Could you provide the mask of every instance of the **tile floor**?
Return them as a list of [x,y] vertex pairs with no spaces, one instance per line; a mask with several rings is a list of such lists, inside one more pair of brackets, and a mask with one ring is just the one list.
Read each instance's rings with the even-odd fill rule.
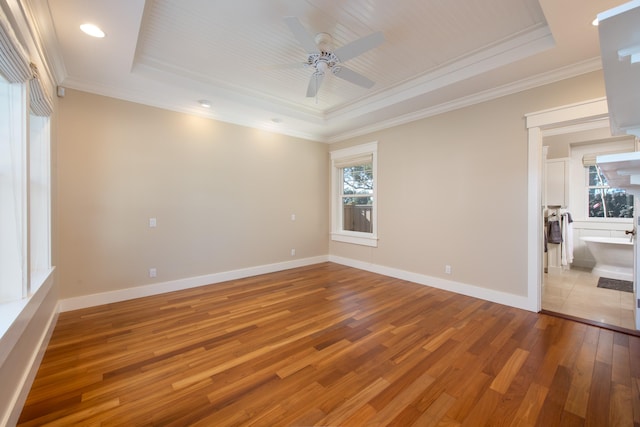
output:
[[630,329],[635,329],[633,313],[633,294],[614,290],[597,288],[598,277],[594,275],[587,269],[572,268],[559,274],[544,274],[544,279],[542,302],[542,308],[547,310]]

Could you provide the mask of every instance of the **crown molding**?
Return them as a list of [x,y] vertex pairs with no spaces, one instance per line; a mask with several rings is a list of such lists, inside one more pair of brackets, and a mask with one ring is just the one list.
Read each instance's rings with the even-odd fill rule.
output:
[[55,85],[59,84],[64,81],[68,74],[64,63],[60,48],[58,44],[55,30],[48,1],[32,0],[24,0],[23,2],[29,12],[30,16],[29,20],[34,32],[33,40],[37,40],[40,55],[44,60],[45,66],[48,74]]
[[555,46],[552,34],[547,26],[542,26],[512,38],[490,48],[482,50],[428,72],[419,77],[405,82],[381,93],[360,100],[345,107],[340,107],[327,112],[327,119],[330,121],[338,116],[343,120],[358,117],[431,92],[452,85],[461,81],[532,56]]
[[582,62],[541,74],[506,85],[479,92],[475,94],[406,114],[384,121],[335,135],[327,139],[327,143],[333,143],[379,131],[418,120],[488,101],[504,96],[509,95],[591,72],[602,69],[600,58],[596,57]]

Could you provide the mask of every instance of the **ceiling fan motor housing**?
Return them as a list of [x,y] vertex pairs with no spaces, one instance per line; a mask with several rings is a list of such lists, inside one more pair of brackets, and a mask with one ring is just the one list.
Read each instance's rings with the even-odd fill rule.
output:
[[338,71],[335,68],[340,61],[338,57],[334,53],[330,52],[322,52],[310,54],[307,61],[308,65],[314,68],[314,74],[324,75],[325,70],[330,70],[334,73]]

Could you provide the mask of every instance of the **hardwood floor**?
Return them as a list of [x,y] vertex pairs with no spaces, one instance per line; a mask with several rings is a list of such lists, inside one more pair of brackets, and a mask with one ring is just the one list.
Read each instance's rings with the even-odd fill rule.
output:
[[61,314],[19,422],[21,426],[45,425],[280,426],[374,426],[378,425],[427,426],[537,425],[542,426],[640,426],[640,338],[554,317],[532,313],[330,263],[324,264]]

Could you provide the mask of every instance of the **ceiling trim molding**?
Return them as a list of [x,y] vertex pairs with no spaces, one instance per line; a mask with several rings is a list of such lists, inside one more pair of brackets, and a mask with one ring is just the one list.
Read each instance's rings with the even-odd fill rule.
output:
[[333,143],[393,127],[473,105],[541,86],[602,69],[600,58],[598,57],[572,65],[515,82],[458,99],[397,117],[368,126],[363,127],[328,138],[327,143]]
[[57,39],[48,1],[40,1],[26,0],[26,4],[31,14],[34,18],[31,23],[35,28],[37,34],[42,56],[46,63],[47,70],[54,81],[56,85],[61,83],[68,75]]
[[298,132],[283,126],[279,129],[267,128],[258,124],[251,120],[224,114],[204,113],[198,110],[165,102],[159,99],[151,99],[143,94],[136,94],[128,90],[124,91],[108,87],[93,85],[88,85],[70,78],[65,81],[65,85],[70,88],[100,95],[151,106],[177,112],[194,115],[220,121],[317,142],[334,143],[426,118],[519,92],[602,69],[600,58],[593,58],[586,61],[502,86],[417,111],[346,132],[340,133],[329,137],[311,132]]
[[186,114],[237,125],[245,127],[317,142],[327,142],[327,139],[315,133],[301,132],[284,127],[278,129],[271,126],[262,125],[253,120],[248,120],[244,117],[237,117],[229,115],[220,115],[213,112],[206,112],[196,107],[192,108],[163,101],[157,98],[152,100],[145,94],[137,94],[129,90],[125,90],[115,89],[111,87],[95,85],[88,85],[82,82],[70,78],[64,81],[66,87],[72,89],[115,99]]
[[191,85],[196,84],[202,86],[202,90],[230,100],[234,102],[246,102],[250,99],[253,104],[259,100],[269,105],[270,110],[288,110],[280,112],[284,114],[297,115],[303,114],[308,121],[311,116],[316,120],[324,120],[324,115],[321,110],[306,106],[302,107],[281,98],[267,94],[251,91],[244,87],[213,79],[203,74],[192,72],[183,68],[145,56],[141,56],[135,60],[132,70],[133,74],[139,74],[167,84],[179,85],[179,80],[188,81]]
[[548,26],[537,27],[537,28],[489,48],[464,57],[459,60],[433,70],[416,79],[412,79],[381,93],[342,107],[327,112],[327,120],[339,117],[343,120],[364,115],[442,88],[528,57],[546,50],[555,46],[555,42]]

